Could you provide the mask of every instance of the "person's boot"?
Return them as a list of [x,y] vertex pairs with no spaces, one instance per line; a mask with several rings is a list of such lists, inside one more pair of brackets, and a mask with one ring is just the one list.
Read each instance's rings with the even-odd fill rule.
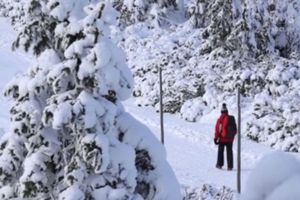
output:
[[222,169],[222,166],[218,165],[216,165],[216,168],[221,169]]

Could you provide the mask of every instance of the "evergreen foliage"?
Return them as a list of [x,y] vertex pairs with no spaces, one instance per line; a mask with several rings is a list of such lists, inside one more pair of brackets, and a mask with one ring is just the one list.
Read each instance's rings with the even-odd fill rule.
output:
[[[287,151],[300,151],[297,141],[299,136],[298,126],[299,122],[298,116],[300,111],[297,107],[299,96],[297,91],[299,79],[299,63],[300,53],[299,44],[300,34],[300,5],[298,1],[278,0],[267,1],[259,0],[227,0],[223,1],[193,0],[185,3],[186,15],[189,19],[183,23],[172,23],[166,28],[152,28],[150,20],[127,27],[124,32],[114,37],[127,53],[129,65],[133,72],[136,82],[134,93],[138,105],[150,105],[158,108],[159,97],[158,82],[158,68],[163,68],[164,108],[165,112],[178,113],[185,119],[191,121],[197,121],[205,114],[217,108],[225,101],[230,105],[236,104],[236,87],[241,87],[244,102],[243,106],[252,109],[252,115],[245,129],[245,135],[256,141],[265,142],[273,147]],[[266,96],[268,102],[267,106],[259,100],[260,96]],[[272,128],[271,124],[281,124],[276,128]]]
[[120,12],[119,25],[122,29],[128,26],[139,22],[143,22],[147,20],[154,21],[153,25],[162,26],[169,24],[168,20],[172,20],[172,16],[176,13],[183,13],[183,1],[181,0],[142,0],[132,0],[128,1],[118,0],[113,0],[113,6]]
[[126,64],[124,54],[110,39],[110,31],[108,26],[116,21],[117,13],[108,3],[87,0],[79,1],[51,0],[46,1],[27,0],[25,6],[26,14],[18,28],[20,32],[14,46],[21,47],[33,52],[37,58],[37,62],[23,75],[12,80],[7,87],[5,95],[12,100],[11,115],[11,132],[1,138],[0,153],[0,193],[1,199],[59,199],[64,200],[131,199],[135,200],[148,199],[163,199],[176,200],[181,198],[178,184],[176,178],[167,162],[164,149],[149,130],[124,111],[121,101],[126,99],[131,95],[133,84],[132,76]]
[[204,199],[223,200],[230,200],[234,199],[234,197],[233,190],[229,188],[224,186],[221,188],[217,188],[213,186],[208,184],[205,184],[201,186],[203,187],[196,188],[184,187],[184,196],[183,200],[195,200]]

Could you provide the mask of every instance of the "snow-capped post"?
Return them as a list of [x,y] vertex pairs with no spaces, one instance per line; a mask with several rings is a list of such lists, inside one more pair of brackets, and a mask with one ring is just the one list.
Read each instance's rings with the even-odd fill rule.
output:
[[159,83],[160,87],[159,85],[160,89],[160,115],[161,131],[161,141],[163,145],[164,143],[164,129],[163,114],[163,97],[162,82],[162,68],[160,65],[159,70]]
[[240,87],[238,87],[237,101],[238,107],[238,134],[237,155],[237,189],[238,193],[241,193],[241,114],[240,97]]

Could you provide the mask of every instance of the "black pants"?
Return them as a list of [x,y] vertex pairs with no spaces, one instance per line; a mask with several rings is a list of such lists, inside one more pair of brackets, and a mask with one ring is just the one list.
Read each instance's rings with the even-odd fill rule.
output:
[[227,164],[228,168],[233,168],[233,152],[232,150],[233,142],[229,142],[231,143],[219,143],[218,147],[218,151],[217,166],[218,166],[222,167],[224,164],[224,147],[226,147],[227,157]]

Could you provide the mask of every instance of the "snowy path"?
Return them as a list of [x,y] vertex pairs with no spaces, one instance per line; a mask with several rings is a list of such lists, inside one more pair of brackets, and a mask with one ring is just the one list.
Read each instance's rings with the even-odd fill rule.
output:
[[[167,150],[168,160],[173,168],[179,181],[183,185],[194,187],[200,187],[206,183],[220,187],[225,185],[233,189],[236,189],[236,169],[230,172],[223,170],[219,170],[215,168],[217,147],[213,144],[213,130],[215,121],[219,113],[213,113],[196,123],[190,123],[183,120],[174,115],[165,114],[165,145]],[[0,18],[0,82],[0,88],[2,92],[4,86],[12,77],[21,72],[25,71],[30,61],[30,58],[21,53],[12,52],[10,46],[11,42],[15,36],[13,31],[5,19]],[[245,139],[242,139],[243,146],[242,151],[242,181],[245,182],[249,173],[260,158],[272,150],[262,145],[251,142]],[[136,107],[131,99],[124,103],[126,110],[150,128],[159,140],[160,136],[160,131],[159,114],[155,112],[153,108],[144,108]],[[0,102],[0,134],[2,130],[8,131],[9,125],[8,105],[5,99],[1,95]],[[233,148],[236,149],[236,143]],[[236,158],[236,150],[234,153]]]
[[[166,114],[165,119],[165,145],[167,150],[168,160],[172,166],[181,184],[189,186],[198,187],[206,183],[208,183],[220,187],[225,185],[233,189],[236,189],[236,168],[230,172],[226,170],[219,170],[215,168],[217,149],[213,142],[213,133],[214,123],[205,123],[201,122],[195,123],[190,123],[178,118],[177,116]],[[265,154],[270,152],[269,148],[263,146],[259,144],[253,143],[242,138],[243,149],[242,150],[242,181],[245,182],[249,173],[255,165],[258,160]],[[139,120],[145,124],[154,132],[158,139],[160,139],[160,127],[159,114],[155,112],[153,108],[143,108],[137,107],[133,104],[133,100],[130,100],[125,103],[126,110],[133,115]],[[234,154],[236,159],[236,143],[234,146]]]

